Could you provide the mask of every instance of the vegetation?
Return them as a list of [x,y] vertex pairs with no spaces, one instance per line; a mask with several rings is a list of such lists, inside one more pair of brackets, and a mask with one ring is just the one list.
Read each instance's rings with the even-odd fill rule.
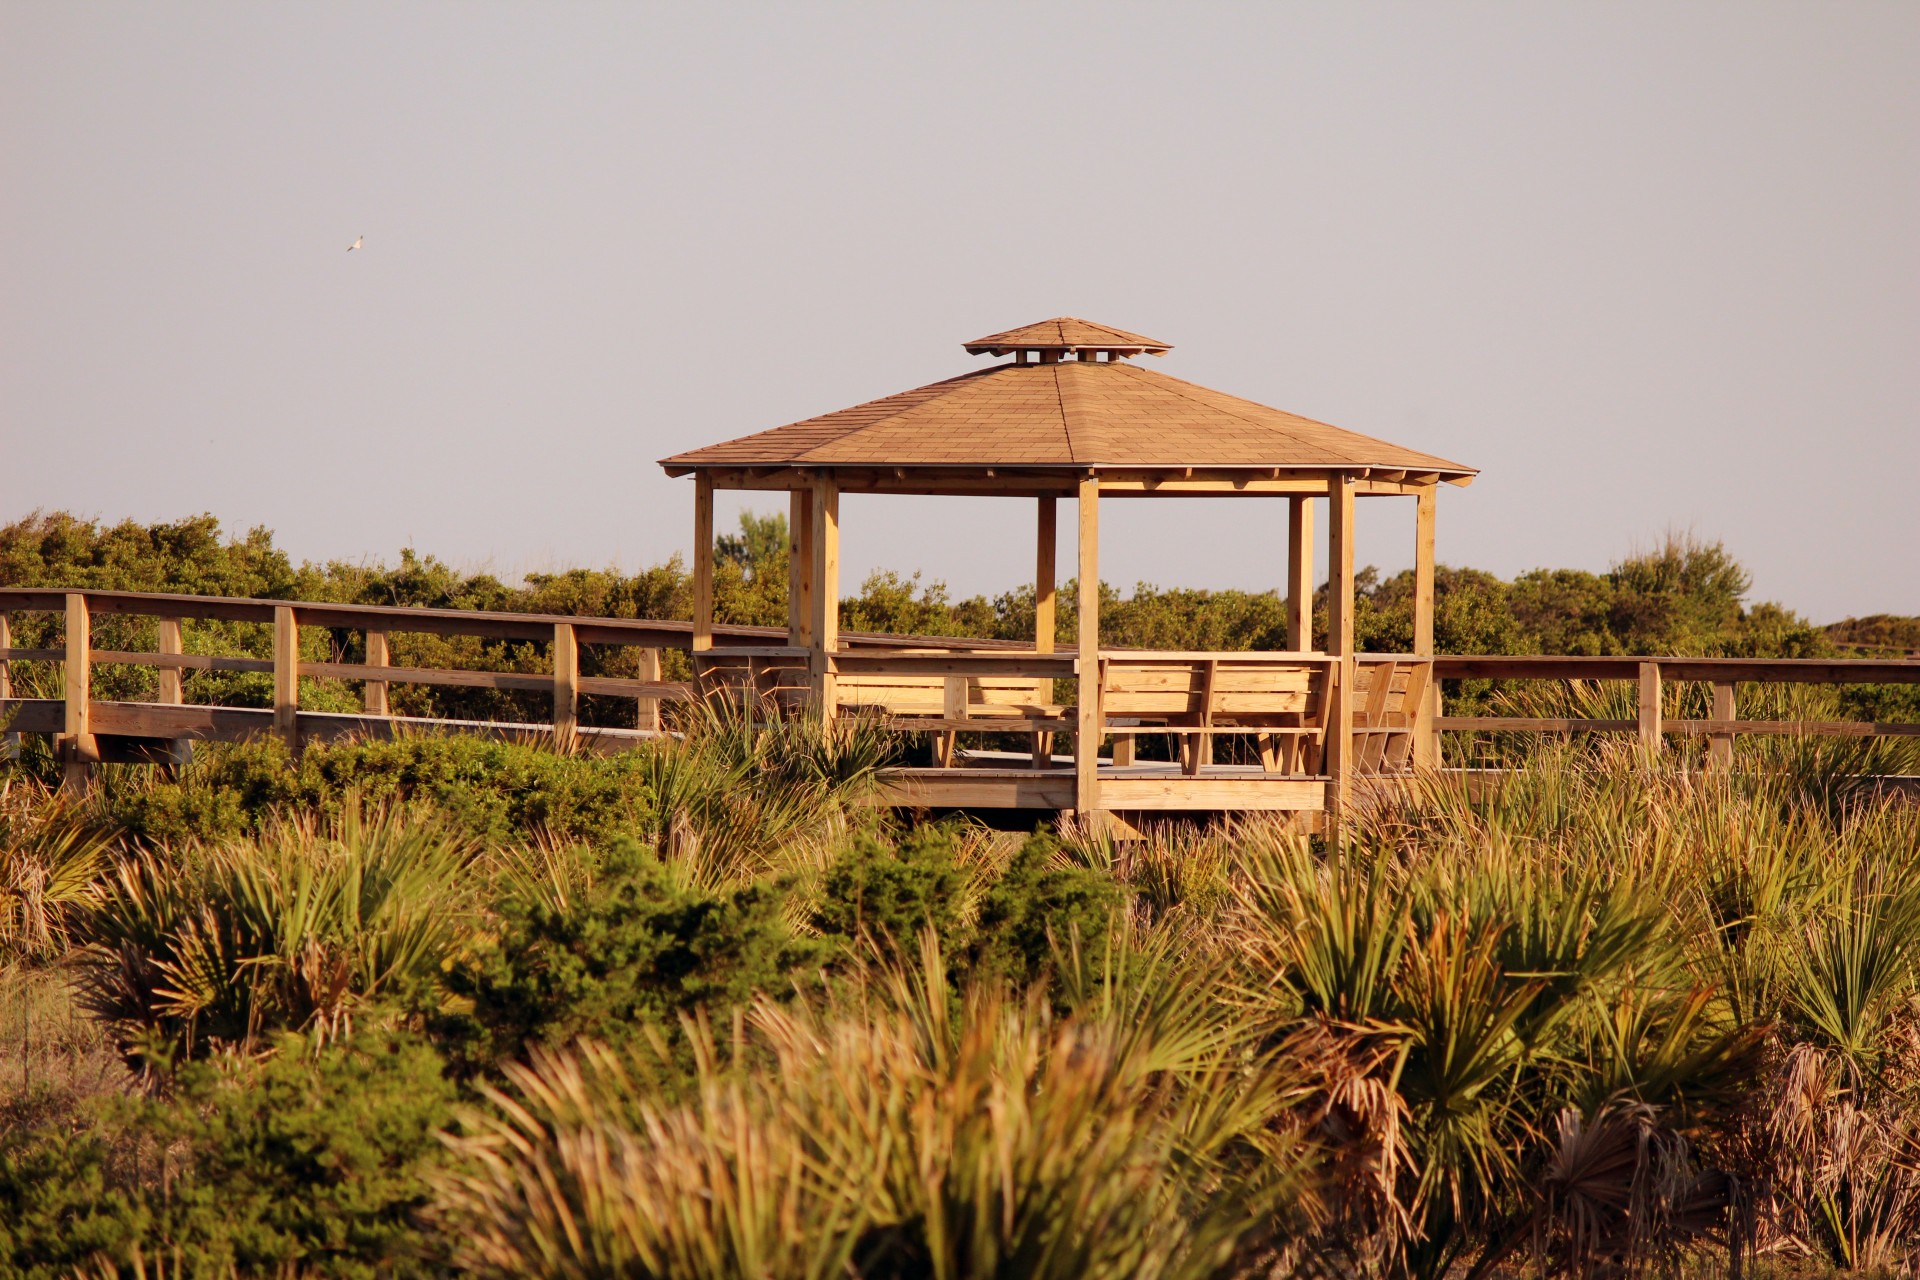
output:
[[[699,707],[662,738],[616,756],[438,736],[311,746],[296,759],[275,741],[208,747],[176,770],[107,765],[85,800],[61,799],[43,755],[0,763],[0,1276],[1099,1277],[1443,1277],[1912,1274],[1920,1256],[1920,810],[1865,776],[1909,765],[1872,742],[1743,742],[1730,771],[1590,744],[1542,746],[1472,793],[1452,774],[1425,776],[1327,842],[1260,820],[1119,842],[1096,830],[997,832],[955,820],[914,824],[863,806],[886,748],[863,722],[757,724]],[[500,608],[670,609],[678,576],[564,575],[511,591],[408,557],[401,570],[291,569],[263,535],[224,545],[210,523],[100,531],[47,516],[0,539],[8,574],[298,597],[433,580]],[[1539,581],[1465,586],[1450,596],[1459,628],[1625,645],[1692,635],[1700,650],[1801,632],[1740,605],[1741,577],[1717,551],[1565,587],[1596,606],[1577,627]],[[1118,613],[1147,636],[1258,637],[1261,598],[1138,592]],[[721,548],[735,603],[784,586],[775,522],[759,521]],[[937,591],[881,579],[847,607],[949,628]],[[1373,581],[1375,636],[1389,635],[1397,587]]]

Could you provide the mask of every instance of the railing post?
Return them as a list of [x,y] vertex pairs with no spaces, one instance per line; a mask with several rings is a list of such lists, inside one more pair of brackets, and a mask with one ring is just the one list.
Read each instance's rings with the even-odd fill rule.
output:
[[570,741],[578,729],[578,650],[574,627],[567,623],[557,623],[554,628],[553,653],[553,726],[556,739],[562,742]]
[[[1711,719],[1725,722],[1736,719],[1735,684],[1731,681],[1714,681],[1713,686]],[[1733,730],[1713,732],[1709,739],[1707,762],[1709,769],[1726,769],[1731,767],[1733,756]]]
[[[10,659],[0,655],[0,701],[13,697]],[[21,735],[14,732],[0,733],[0,759],[11,759],[17,755]],[[10,614],[0,610],[0,650],[10,649],[12,644]]]
[[1640,662],[1638,669],[1638,729],[1641,746],[1650,757],[1657,757],[1662,749],[1662,707],[1661,702],[1662,684],[1659,664],[1655,662]]
[[276,605],[274,613],[274,728],[291,749],[298,749],[299,661],[299,641],[297,617],[294,609],[288,605]]
[[63,760],[63,788],[71,793],[84,792],[90,782],[93,763],[98,760],[98,749],[90,726],[90,612],[86,595],[75,592],[66,595],[64,732],[59,747]]
[[[157,669],[158,684],[157,701],[164,705],[180,705],[183,701],[183,670],[176,666],[162,666]],[[157,650],[161,655],[178,656],[184,654],[182,624],[179,618],[160,618],[158,622]]]
[[[181,705],[184,701],[184,670],[177,666],[162,666],[157,669],[157,699],[161,705]],[[182,619],[163,617],[158,620],[157,650],[161,655],[177,657],[184,654]],[[191,759],[192,741],[187,738],[174,738],[169,746],[173,765],[183,765]]]
[[[636,727],[641,730],[658,732],[661,727],[660,699],[656,697],[642,697],[637,700],[637,712]],[[639,680],[657,684],[661,679],[661,650],[649,648],[639,650]]]
[[[365,664],[382,668],[390,665],[389,633],[385,630],[369,629],[365,631]],[[363,683],[363,709],[368,715],[389,716],[389,682],[369,680]]]

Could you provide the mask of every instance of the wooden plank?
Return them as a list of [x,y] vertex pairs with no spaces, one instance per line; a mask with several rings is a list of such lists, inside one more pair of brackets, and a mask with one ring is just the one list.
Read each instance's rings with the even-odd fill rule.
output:
[[691,647],[696,653],[713,647],[714,575],[714,526],[713,488],[710,478],[703,473],[696,477],[693,543],[693,620]]
[[298,624],[296,612],[291,606],[281,605],[274,609],[274,727],[292,747],[298,747],[298,721],[300,662]]
[[139,651],[117,651],[95,650],[93,654],[94,665],[126,665],[152,667],[165,671],[202,670],[271,673],[275,664],[269,659],[240,658],[209,655],[179,654]]
[[[1385,764],[1392,772],[1401,772],[1410,766],[1431,770],[1437,763],[1438,739],[1432,724],[1432,703],[1428,689],[1431,661],[1406,664],[1407,681],[1401,695],[1401,709],[1397,716],[1401,723],[1408,725],[1408,732],[1395,735],[1389,746]],[[1424,761],[1419,757],[1423,742],[1431,753]]]
[[[375,669],[391,667],[389,637],[384,629],[370,628],[364,632],[367,667]],[[369,715],[382,716],[389,714],[389,682],[383,678],[365,681],[362,691],[363,708]]]
[[1369,664],[1371,677],[1367,691],[1363,715],[1367,730],[1356,745],[1355,767],[1364,772],[1377,772],[1384,762],[1388,735],[1389,710],[1397,664]]
[[569,741],[578,729],[579,667],[578,647],[573,627],[564,623],[555,625],[552,644],[553,668],[551,687],[553,702],[553,731],[558,741]]
[[824,477],[816,481],[812,490],[812,630],[813,636],[811,681],[815,703],[825,724],[830,724],[836,713],[836,670],[833,664],[839,648],[839,490],[833,479]]
[[[1727,680],[1773,683],[1844,684],[1920,684],[1920,662],[1899,660],[1753,659],[1663,658],[1659,659],[1664,679],[1708,681]],[[1436,656],[1436,673],[1440,678],[1638,680],[1639,657],[1491,656],[1446,656]]]
[[[1730,681],[1715,681],[1712,686],[1712,720],[1726,722],[1736,719],[1735,684]],[[1733,760],[1733,735],[1731,731],[1714,733],[1708,743],[1707,764],[1709,769],[1723,770],[1731,767]]]
[[949,656],[910,654],[859,653],[843,651],[830,656],[829,665],[839,675],[869,674],[879,676],[1005,675],[1044,678],[1071,678],[1076,672],[1077,654],[973,654]]
[[1438,719],[1438,727],[1443,731],[1505,731],[1565,733],[1570,732],[1638,732],[1639,720],[1471,716],[1441,715]]
[[1660,664],[1653,662],[1640,662],[1638,670],[1638,731],[1642,748],[1651,755],[1657,755],[1662,747],[1661,704],[1661,691],[1662,681]]
[[27,661],[64,662],[66,657],[65,648],[51,649],[19,648],[7,647],[0,656],[0,660]]
[[1287,593],[1287,649],[1303,653],[1312,649],[1312,616],[1314,541],[1312,498],[1302,495],[1289,498],[1288,574]]
[[1721,720],[1717,718],[1708,720],[1671,720],[1664,722],[1663,731],[1694,736],[1706,735],[1710,737],[1743,733],[1792,736],[1879,737],[1920,736],[1920,724],[1887,722]]
[[40,699],[8,698],[0,700],[0,728],[9,737],[15,739],[26,733],[57,735],[63,731],[65,723],[65,705],[62,699]]
[[1029,770],[999,773],[964,768],[948,770],[887,770],[880,774],[877,803],[903,807],[930,807],[1040,809],[1061,810],[1073,807],[1076,797],[1076,783],[1073,775]]
[[1077,564],[1078,574],[1077,667],[1074,809],[1085,816],[1099,808],[1097,757],[1102,731],[1099,625],[1098,508],[1101,482],[1090,475],[1079,482],[1077,494]]
[[299,674],[307,677],[352,680],[381,680],[391,683],[429,685],[541,693],[551,693],[554,679],[550,674],[433,669],[330,662],[304,662],[299,664]]
[[1101,781],[1100,805],[1113,809],[1217,811],[1253,810],[1318,811],[1324,808],[1327,785],[1319,780],[1290,778],[1191,778],[1174,775],[1160,775],[1148,778],[1111,778]]
[[1071,730],[1075,721],[1062,717],[961,717],[908,715],[887,717],[885,723],[888,728],[904,732],[943,732],[1010,733]]

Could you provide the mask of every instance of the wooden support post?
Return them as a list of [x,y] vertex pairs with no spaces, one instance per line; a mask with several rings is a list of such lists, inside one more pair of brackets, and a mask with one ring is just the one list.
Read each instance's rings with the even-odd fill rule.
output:
[[817,480],[812,492],[812,670],[814,695],[824,725],[830,726],[837,712],[835,682],[829,659],[838,649],[839,623],[838,577],[839,567],[839,492],[836,480],[828,475]]
[[300,658],[298,625],[295,611],[291,606],[279,605],[274,609],[274,643],[273,647],[274,677],[274,728],[290,747],[298,749],[299,662]]
[[1075,807],[1084,822],[1099,808],[1098,755],[1102,734],[1101,693],[1102,676],[1099,655],[1098,478],[1089,475],[1079,482],[1077,494],[1078,538],[1078,602],[1076,686],[1077,722],[1074,754],[1076,774]]
[[[385,667],[390,665],[389,633],[385,630],[369,629],[365,633],[365,661],[368,666]],[[389,685],[387,681],[370,680],[363,683],[363,708],[368,715],[389,716]]]
[[[164,705],[179,705],[183,703],[183,670],[177,667],[159,667],[157,671],[158,686],[157,701]],[[163,655],[180,655],[184,653],[182,623],[179,618],[160,618],[158,622],[157,651]]]
[[1638,669],[1638,719],[1639,739],[1642,747],[1650,757],[1657,757],[1662,747],[1662,682],[1659,664],[1655,662],[1640,662]]
[[[1055,651],[1057,622],[1057,498],[1047,495],[1037,498],[1037,534],[1036,547],[1034,648],[1036,653],[1051,653]],[[1036,769],[1050,764],[1052,752],[1052,733],[1042,731],[1032,734],[1033,765]]]
[[1351,799],[1353,764],[1353,729],[1357,676],[1354,652],[1354,547],[1355,491],[1352,477],[1339,473],[1329,481],[1329,591],[1330,613],[1326,651],[1339,660],[1332,667],[1331,707],[1327,725],[1324,764],[1329,779],[1327,805],[1330,833],[1337,834]]
[[802,541],[802,530],[807,521],[809,510],[808,496],[806,490],[796,489],[789,492],[788,533],[788,641],[790,645],[799,645],[807,609],[802,590],[803,572],[802,558],[805,552]]
[[1289,497],[1287,648],[1292,651],[1303,652],[1312,650],[1313,596],[1313,516],[1312,499],[1305,496]]
[[[637,705],[636,728],[645,731],[657,732],[662,728],[661,703],[659,697],[642,697],[636,700]],[[638,679],[657,684],[661,679],[661,649],[644,648],[639,651],[639,664]]]
[[[17,756],[21,735],[14,732],[0,733],[0,759],[10,759]],[[0,700],[9,699],[13,696],[10,659],[0,656]],[[10,649],[12,644],[10,614],[0,610],[0,649]]]
[[[1437,485],[1426,485],[1417,494],[1415,553],[1415,584],[1413,606],[1413,654],[1430,664],[1434,653],[1435,577],[1435,528]],[[1424,770],[1438,767],[1440,757],[1436,706],[1438,689],[1429,669],[1419,695],[1407,709],[1412,730],[1412,761],[1415,768]]]
[[553,666],[553,729],[556,741],[564,744],[573,740],[578,728],[578,709],[579,655],[574,626],[569,623],[555,623],[552,646]]
[[[1713,686],[1711,719],[1718,721],[1731,721],[1737,718],[1735,684],[1730,681],[1714,681]],[[1709,737],[1707,764],[1710,769],[1729,769],[1733,761],[1734,734],[1730,731],[1716,732]]]
[[64,732],[58,745],[63,762],[63,788],[71,794],[83,793],[91,782],[92,766],[98,759],[98,749],[90,725],[90,686],[91,662],[89,605],[84,593],[68,593],[65,598],[66,629],[65,656]]
[[[184,671],[177,667],[159,667],[157,671],[157,701],[164,705],[181,705],[184,701]],[[162,655],[182,655],[184,651],[182,619],[161,617],[158,621],[157,650]],[[191,760],[193,748],[191,739],[182,738],[172,740],[170,748],[171,758],[170,768],[186,764]]]
[[814,589],[815,580],[813,522],[813,488],[808,487],[792,491],[790,497],[791,553],[793,557],[793,569],[789,585],[795,596],[790,610],[789,639],[794,646],[811,648],[813,643]]
[[[965,720],[968,716],[970,678],[963,675],[944,677],[942,717],[951,720]],[[954,764],[957,746],[957,731],[949,730],[934,734],[934,760],[937,767],[950,768]]]
[[714,607],[714,516],[712,480],[707,473],[699,471],[696,475],[693,547],[693,610],[691,648],[696,653],[711,650]]

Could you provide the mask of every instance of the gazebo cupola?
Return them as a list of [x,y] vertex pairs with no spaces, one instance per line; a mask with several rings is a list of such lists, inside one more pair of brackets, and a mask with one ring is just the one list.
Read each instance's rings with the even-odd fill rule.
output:
[[[789,492],[793,549],[789,620],[790,642],[810,652],[814,695],[829,718],[836,708],[839,498],[844,493],[1029,496],[1037,502],[1036,654],[1054,648],[1056,511],[1060,497],[1076,500],[1079,592],[1078,677],[1090,689],[1102,662],[1098,641],[1098,506],[1101,498],[1283,497],[1288,500],[1286,567],[1290,653],[1312,653],[1313,499],[1327,499],[1331,625],[1323,656],[1330,661],[1326,771],[1336,795],[1343,794],[1350,743],[1340,720],[1353,714],[1353,516],[1357,497],[1406,496],[1417,501],[1414,657],[1432,655],[1433,537],[1436,485],[1471,483],[1474,468],[1147,370],[1131,357],[1167,354],[1172,344],[1100,323],[1060,316],[963,343],[971,354],[1014,358],[912,390],[663,459],[667,474],[695,476],[695,649],[711,648],[712,492],[719,488]],[[1082,695],[1074,711],[1080,742],[1096,741],[1103,728],[1099,697]],[[1100,808],[1098,784],[1083,761],[1073,809]],[[1277,536],[1254,534],[1257,546],[1278,542]]]

